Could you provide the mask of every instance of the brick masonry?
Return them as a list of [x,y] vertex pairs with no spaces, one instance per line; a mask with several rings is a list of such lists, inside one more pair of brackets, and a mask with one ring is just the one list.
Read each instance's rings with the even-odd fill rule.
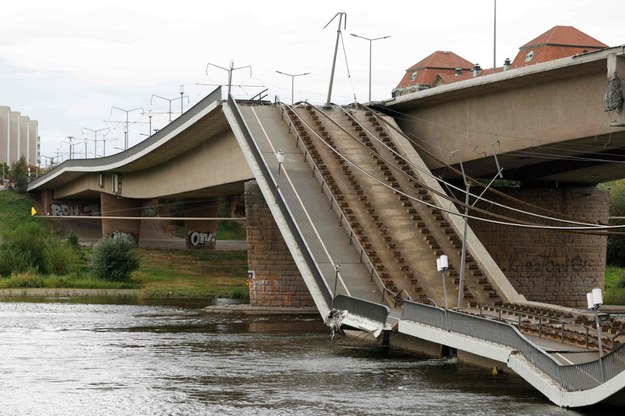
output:
[[[499,225],[474,220],[469,222],[471,227],[518,292],[526,296],[527,300],[553,303],[565,306],[586,306],[585,294],[593,288],[604,286],[605,263],[607,239],[603,236],[557,231],[530,229]],[[560,188],[556,189],[536,188],[507,188],[499,190],[513,197],[559,213],[593,223],[600,221],[607,224],[609,205],[609,193],[595,188]],[[517,214],[499,207],[481,204],[480,208],[503,215],[534,222],[538,220],[522,214]],[[489,193],[487,198],[496,202],[535,212],[536,210],[509,201]]]
[[245,184],[245,208],[247,220],[248,266],[249,270],[254,272],[254,277],[249,279],[250,299],[250,304],[260,306],[305,307],[315,306],[313,300],[279,230],[256,182],[252,181]]

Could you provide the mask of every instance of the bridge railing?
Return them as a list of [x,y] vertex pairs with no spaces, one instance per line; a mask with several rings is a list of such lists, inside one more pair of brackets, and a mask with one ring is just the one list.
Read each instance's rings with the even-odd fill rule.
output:
[[401,320],[408,320],[503,345],[517,350],[532,364],[566,389],[572,391],[585,390],[593,388],[625,371],[625,343],[600,359],[582,364],[568,365],[562,365],[550,355],[527,338],[515,327],[511,324],[455,311],[448,310],[414,302],[408,301],[404,303]]
[[[259,168],[271,192],[275,197],[275,202],[283,216],[290,231],[314,280],[328,307],[333,303],[333,294],[330,289],[323,274],[313,256],[310,248],[302,236],[302,232],[295,221],[274,176],[262,155],[248,128],[246,123],[233,97],[229,95],[228,100],[228,105],[232,112]],[[384,305],[377,305],[368,301],[343,295],[334,299],[347,298],[349,299],[339,300],[355,314],[379,323],[384,326],[390,311]],[[385,309],[386,314],[380,313],[380,306]]]
[[[308,153],[304,148],[305,161],[310,164],[314,176],[319,182],[321,186],[321,192],[326,195],[331,208],[336,214],[339,221],[339,225],[345,230],[349,237],[350,244],[354,244],[360,257],[360,261],[365,264],[369,273],[371,281],[375,282],[381,293],[381,301],[385,301],[385,296],[389,296],[395,307],[404,292],[407,299],[411,299],[410,295],[404,291],[396,294],[386,287],[374,264],[367,253],[350,224],[346,221],[342,210],[334,196],[329,192],[330,188],[321,174],[317,175],[316,172],[321,172],[312,157],[307,157]],[[289,132],[296,141],[296,145],[303,144],[302,140],[294,125],[290,116],[286,114],[286,110],[289,106],[277,100],[282,114],[282,118],[287,122]]]
[[365,300],[338,294],[334,300],[334,305],[335,309],[346,310],[355,315],[367,317],[377,322],[386,322],[390,310],[384,305]]
[[235,101],[230,94],[228,97],[228,104],[257,163],[273,195],[275,195],[275,202],[282,213],[289,229],[299,248],[303,258],[315,281],[327,305],[331,305],[333,296],[327,283],[323,277],[323,275],[312,255],[309,247],[304,239],[302,238],[302,234],[289,209],[285,201],[274,177],[251,134]]

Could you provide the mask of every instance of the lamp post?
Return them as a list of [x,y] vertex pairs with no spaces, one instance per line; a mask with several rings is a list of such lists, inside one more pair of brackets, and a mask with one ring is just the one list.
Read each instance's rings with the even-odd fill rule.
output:
[[118,109],[116,110],[122,111],[126,113],[125,130],[125,138],[124,149],[128,149],[128,128],[129,122],[128,117],[129,113],[138,110],[142,110],[143,112],[143,108],[141,107],[134,108],[129,110],[124,109],[114,106],[112,106],[111,110],[111,114],[113,109]]
[[97,130],[95,130],[88,128],[83,127],[81,131],[84,135],[84,131],[86,130],[94,133],[94,158],[97,158],[97,135],[98,133],[106,130],[108,135],[108,132],[110,132],[110,128],[104,128]]
[[152,109],[149,109],[147,113],[149,120],[149,127],[148,136],[149,138],[152,134],[152,121],[153,113]]
[[296,74],[291,74],[276,70],[276,72],[283,75],[290,76],[292,80],[292,86],[291,91],[292,89],[291,100],[291,105],[295,104],[294,103],[294,81],[295,77],[300,76],[304,76],[310,74],[309,72]]
[[184,85],[180,84],[182,85],[179,85],[180,100],[181,110],[181,116],[183,113],[183,105],[184,89]]
[[443,254],[437,258],[437,269],[441,274],[443,290],[444,298],[445,320],[445,324],[446,330],[448,329],[447,316],[448,304],[446,288],[445,271],[448,267],[448,257]]
[[363,39],[369,41],[369,102],[371,102],[372,77],[372,45],[373,41],[385,39],[392,37],[390,36],[385,36],[374,38],[369,38],[352,33],[351,34],[352,36]]
[[283,164],[285,160],[285,154],[283,150],[279,149],[276,151],[276,155],[278,162],[279,165],[278,174],[279,176],[281,172],[282,163]]
[[595,320],[596,324],[598,341],[599,357],[599,361],[602,381],[605,381],[604,371],[602,358],[603,356],[601,328],[601,318],[599,315],[599,308],[603,302],[601,288],[595,288],[591,291],[586,294],[587,299],[587,303],[588,309],[593,310],[595,315]]

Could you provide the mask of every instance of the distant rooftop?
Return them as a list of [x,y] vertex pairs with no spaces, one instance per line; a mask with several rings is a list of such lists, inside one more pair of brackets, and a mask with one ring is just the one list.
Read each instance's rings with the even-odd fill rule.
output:
[[504,66],[493,69],[491,68],[483,70],[478,63],[474,64],[454,53],[449,51],[436,51],[407,69],[404,75],[395,89],[393,89],[392,95],[396,96],[464,80],[469,78],[488,75],[493,73],[549,61],[601,49],[609,46],[571,26],[554,26],[554,27],[520,47],[514,60],[506,59]]

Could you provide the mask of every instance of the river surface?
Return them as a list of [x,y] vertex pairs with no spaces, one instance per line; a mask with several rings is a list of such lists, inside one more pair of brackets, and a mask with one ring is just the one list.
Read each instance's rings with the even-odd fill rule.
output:
[[0,302],[0,415],[7,415],[336,415],[576,415],[580,413],[555,407],[536,391],[516,377],[504,375],[492,376],[489,371],[459,364],[451,360],[434,360],[372,346],[355,339],[340,337],[333,341],[317,317],[249,316],[209,315],[197,309],[164,306],[54,303]]

